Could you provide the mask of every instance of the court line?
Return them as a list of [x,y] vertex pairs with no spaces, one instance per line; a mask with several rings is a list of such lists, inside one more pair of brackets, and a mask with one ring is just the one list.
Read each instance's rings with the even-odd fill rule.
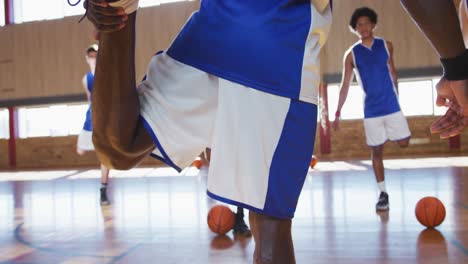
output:
[[451,243],[462,251],[465,255],[466,256],[468,256],[468,249],[464,247],[464,245],[459,241],[455,239],[450,239]]
[[35,245],[32,243],[23,238],[20,233],[21,229],[24,224],[25,223],[21,223],[15,228],[14,233],[15,239],[20,243],[31,248],[49,253],[53,253],[66,256],[82,256],[98,258],[114,258],[115,256],[96,255],[88,254],[83,254],[77,253],[67,252],[63,250],[59,250],[50,248],[47,248]]

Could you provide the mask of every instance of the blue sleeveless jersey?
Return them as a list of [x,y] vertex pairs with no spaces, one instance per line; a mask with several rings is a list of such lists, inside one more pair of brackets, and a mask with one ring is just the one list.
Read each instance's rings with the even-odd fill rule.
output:
[[378,117],[400,111],[400,108],[394,84],[392,79],[388,62],[390,57],[385,40],[379,38],[375,38],[372,46],[368,48],[359,42],[352,47],[352,52],[357,79],[365,93],[365,99],[364,114],[365,118]]
[[318,12],[310,0],[202,0],[199,11],[195,12],[190,18],[168,50],[167,54],[178,61],[219,77],[253,88],[274,94],[317,104],[318,85],[320,78],[319,52],[327,37],[331,21],[331,11],[329,6],[323,12]]
[[[84,130],[88,131],[92,131],[93,127],[92,126],[92,113],[91,109],[92,109],[91,105],[91,101],[90,100],[88,109],[86,113],[86,118],[83,127]],[[94,76],[91,71],[89,72],[88,72],[86,76],[87,80],[87,88],[90,94],[92,94],[93,86]]]

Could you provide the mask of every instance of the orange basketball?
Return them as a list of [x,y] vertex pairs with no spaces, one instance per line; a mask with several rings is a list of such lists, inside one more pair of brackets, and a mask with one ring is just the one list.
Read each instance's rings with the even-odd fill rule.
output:
[[312,159],[310,163],[310,167],[313,169],[318,162],[318,160],[316,156],[314,155],[313,154]]
[[233,228],[235,220],[235,215],[228,206],[221,205],[216,205],[210,209],[207,219],[208,225],[211,231],[218,234],[224,234],[228,232]]
[[198,159],[192,162],[192,166],[198,168],[199,170],[202,166],[202,161]]
[[417,204],[415,210],[416,217],[419,222],[423,225],[427,227],[432,228],[437,226],[441,224],[445,218],[446,213],[445,208],[442,202],[438,199],[434,197],[425,197],[420,199]]

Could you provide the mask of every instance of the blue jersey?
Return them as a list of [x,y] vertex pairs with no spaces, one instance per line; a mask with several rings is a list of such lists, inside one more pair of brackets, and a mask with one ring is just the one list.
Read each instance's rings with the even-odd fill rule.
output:
[[[92,109],[91,105],[91,101],[90,100],[88,109],[86,113],[86,118],[83,127],[84,130],[88,131],[92,131],[93,127],[92,126],[92,113],[91,109]],[[92,71],[88,72],[86,76],[87,86],[87,90],[89,91],[90,95],[92,94],[94,78]]]
[[359,42],[352,47],[352,52],[357,79],[365,93],[365,97],[364,114],[365,118],[371,118],[386,115],[400,111],[398,100],[394,83],[390,71],[389,65],[388,63],[390,56],[385,40],[375,37],[370,49]]
[[329,6],[320,13],[309,0],[202,0],[199,11],[195,12],[188,21],[167,51],[168,55],[181,62],[224,79],[266,92],[278,95],[313,103],[317,103],[318,87],[320,81],[319,52],[327,37],[331,21],[331,11]]

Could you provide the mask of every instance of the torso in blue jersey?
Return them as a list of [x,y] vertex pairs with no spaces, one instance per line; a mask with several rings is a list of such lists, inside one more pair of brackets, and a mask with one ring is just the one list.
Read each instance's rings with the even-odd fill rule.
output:
[[365,118],[371,118],[386,115],[400,111],[400,107],[398,101],[394,84],[392,79],[388,62],[390,57],[385,40],[376,37],[371,47],[369,48],[358,42],[352,48],[352,53],[354,61],[357,78],[361,85],[365,93],[365,99],[364,114]]
[[[86,118],[83,127],[83,129],[88,131],[92,131],[92,114],[91,109],[92,109],[91,105],[91,101],[90,100],[88,109],[86,113]],[[91,71],[87,73],[86,78],[87,84],[87,88],[91,96],[93,88],[94,76],[92,72]]]
[[[315,11],[310,0],[202,0],[200,10],[193,14],[167,52],[169,56],[177,60],[214,75],[240,84],[271,93],[297,99],[314,97],[302,91],[306,77],[303,72],[308,64],[315,64],[307,70],[318,71],[317,58],[320,47],[317,43],[327,36],[331,15],[329,7],[325,12],[316,15],[314,22],[315,26],[324,28],[324,30],[311,30],[312,17]],[[312,85],[316,85],[315,71],[310,78]]]

